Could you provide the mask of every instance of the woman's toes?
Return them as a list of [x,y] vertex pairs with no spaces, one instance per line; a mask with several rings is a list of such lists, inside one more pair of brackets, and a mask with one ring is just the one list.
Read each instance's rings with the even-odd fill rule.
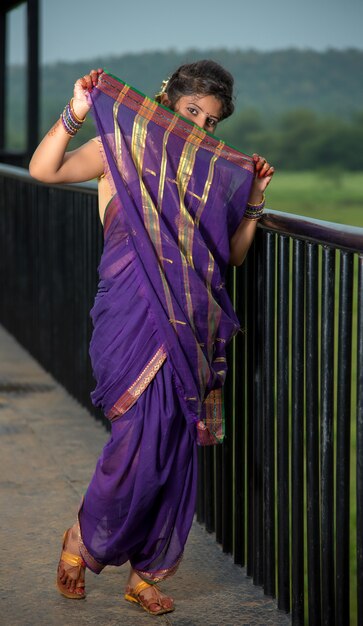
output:
[[66,579],[66,575],[64,570],[62,569],[60,569],[59,572],[59,577],[60,581],[64,584]]
[[173,604],[174,604],[172,599],[167,597],[163,597],[160,601],[161,601],[162,608],[169,609],[173,608]]

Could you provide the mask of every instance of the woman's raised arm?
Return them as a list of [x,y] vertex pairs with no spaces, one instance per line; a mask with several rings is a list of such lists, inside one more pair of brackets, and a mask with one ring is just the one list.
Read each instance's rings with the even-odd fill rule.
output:
[[[243,218],[236,231],[233,235],[230,242],[230,264],[238,266],[242,264],[253,241],[257,225],[257,219],[251,219]],[[255,163],[255,175],[249,199],[249,205],[256,206],[263,202],[264,193],[274,174],[274,168],[262,157],[257,154],[253,154],[253,158]]]
[[[74,151],[65,152],[72,137],[67,131],[60,117],[55,124],[48,132],[35,151],[29,165],[29,172],[34,178],[47,183],[66,183],[86,181],[100,176],[103,172],[103,161],[98,147],[94,141],[90,141]],[[102,70],[93,70],[88,74],[77,80],[74,86],[74,94],[72,102],[73,113],[78,120],[83,120],[90,109],[90,102],[88,93],[97,83]]]

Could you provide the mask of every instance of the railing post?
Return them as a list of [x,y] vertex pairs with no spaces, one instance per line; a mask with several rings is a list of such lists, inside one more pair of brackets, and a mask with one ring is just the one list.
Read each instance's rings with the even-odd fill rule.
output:
[[279,240],[278,273],[277,334],[277,460],[278,486],[278,607],[286,612],[290,612],[290,568],[289,545],[289,513],[290,509],[289,500],[289,402],[289,269],[289,238],[280,235]]
[[295,240],[293,244],[292,306],[292,371],[291,376],[292,380],[291,399],[292,408],[291,461],[291,506],[292,524],[291,528],[292,536],[291,540],[292,560],[292,621],[294,626],[304,626],[304,460],[303,456],[304,448],[304,303],[305,281],[305,246],[303,241]]
[[336,623],[340,625],[350,622],[349,597],[349,553],[350,539],[349,535],[350,491],[350,469],[351,387],[352,307],[353,273],[353,259],[351,253],[342,251],[340,257],[339,326],[338,357],[337,412],[337,442],[336,453],[337,457],[336,472]]
[[247,278],[248,264],[247,260],[237,272],[236,293],[236,310],[241,326],[241,330],[236,337],[235,386],[235,418],[234,431],[235,485],[234,554],[235,563],[245,566],[245,543],[246,517],[245,513],[246,507],[246,491],[245,487],[246,471],[246,438],[245,434],[246,424],[246,355],[247,341],[246,334],[247,318],[246,314],[247,308]]
[[334,558],[333,523],[334,515],[334,458],[333,435],[334,401],[334,327],[335,305],[335,250],[325,247],[323,251],[322,264],[321,344],[321,477],[321,548],[322,570],[322,626],[334,626],[335,622]]
[[319,475],[319,407],[318,384],[318,279],[318,249],[316,244],[307,243],[306,260],[306,272],[307,276],[306,283],[306,461],[307,483],[307,537],[308,559],[308,589],[309,611],[309,626],[321,626],[320,541]]
[[357,620],[358,626],[363,626],[363,520],[363,256],[358,256],[358,311],[357,334],[357,414],[356,418],[357,426],[357,446],[356,450],[357,458],[356,481],[357,517],[356,530],[357,552],[357,598],[358,618]]
[[276,579],[275,572],[276,568],[275,549],[275,318],[275,305],[276,249],[275,234],[267,232],[263,234],[264,246],[264,263],[263,267],[264,285],[263,303],[262,305],[264,316],[263,343],[263,408],[264,442],[263,471],[264,521],[264,589],[265,593],[272,596],[276,596]]
[[0,8],[0,151],[4,150],[5,146],[5,102],[6,92],[5,88],[6,66],[6,12]]
[[249,252],[247,260],[247,301],[246,305],[247,309],[247,360],[248,366],[246,374],[246,395],[247,431],[246,435],[247,439],[246,469],[247,479],[247,576],[253,576],[255,570],[254,551],[254,535],[256,531],[254,524],[254,496],[255,492],[254,485],[255,476],[254,465],[255,461],[254,438],[254,424],[256,417],[255,394],[256,377],[255,373],[256,369],[256,336],[257,296],[255,287],[257,280],[256,253],[256,242],[254,242]]
[[27,0],[27,58],[28,62],[27,69],[27,153],[29,157],[34,151],[39,141],[39,0]]
[[263,511],[264,507],[263,500],[263,406],[262,398],[263,390],[263,352],[264,348],[262,340],[263,334],[263,298],[264,294],[263,271],[263,256],[262,233],[258,233],[256,240],[256,275],[254,309],[254,317],[252,321],[254,344],[254,360],[252,364],[254,376],[253,395],[253,508],[253,579],[255,585],[263,585],[264,581],[263,576]]
[[[224,390],[225,424],[225,437],[222,449],[222,458],[223,462],[222,469],[222,547],[224,552],[229,553],[233,553],[233,440],[234,387],[233,381],[234,375],[234,358],[233,343],[231,342],[227,349],[228,371]],[[230,267],[227,273],[227,286],[228,292],[232,300],[234,299],[235,283],[234,285],[235,269]]]

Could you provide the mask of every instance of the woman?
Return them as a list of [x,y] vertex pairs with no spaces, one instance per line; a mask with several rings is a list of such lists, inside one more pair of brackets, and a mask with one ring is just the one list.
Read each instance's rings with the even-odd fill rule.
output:
[[[84,598],[85,566],[98,573],[108,564],[120,565],[130,560],[131,568],[124,597],[155,616],[174,610],[173,599],[161,593],[155,583],[174,573],[181,559],[194,514],[196,483],[196,443],[211,444],[222,441],[221,390],[226,374],[225,346],[239,327],[223,283],[227,263],[241,265],[254,237],[258,218],[263,214],[264,192],[275,170],[260,156],[245,157],[212,137],[219,122],[233,113],[233,77],[219,65],[209,60],[181,66],[164,85],[156,99],[163,107],[101,70],[94,70],[75,82],[73,98],[36,150],[30,164],[30,175],[47,183],[67,183],[99,178],[99,215],[104,227],[104,249],[99,269],[100,286],[91,313],[94,325],[90,353],[97,385],[91,397],[112,422],[111,440],[106,444],[80,508],[78,522],[65,533],[57,575],[57,587],[64,596],[75,599]],[[91,107],[100,135],[76,150],[66,152],[70,140],[80,127]]]

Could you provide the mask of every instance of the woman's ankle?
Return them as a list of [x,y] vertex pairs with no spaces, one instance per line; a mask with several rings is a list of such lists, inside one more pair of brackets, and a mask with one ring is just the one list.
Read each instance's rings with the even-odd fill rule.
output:
[[79,537],[79,526],[77,521],[71,528],[70,530],[69,537],[72,543],[73,544],[77,544],[78,547]]

